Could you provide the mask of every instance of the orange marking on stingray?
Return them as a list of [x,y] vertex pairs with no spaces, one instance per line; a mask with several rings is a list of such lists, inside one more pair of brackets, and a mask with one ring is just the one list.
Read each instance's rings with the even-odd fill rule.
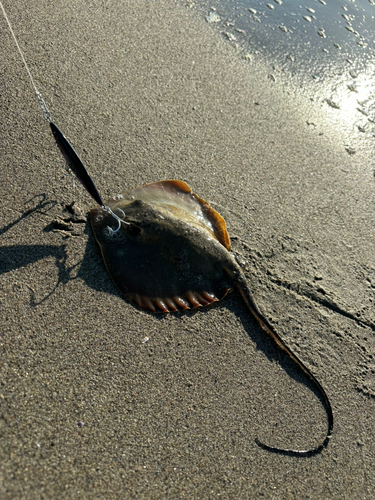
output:
[[189,301],[193,308],[199,307],[202,305],[199,300],[198,300],[193,292],[190,291],[186,293],[186,297]]
[[153,303],[148,297],[144,296],[142,298],[144,306],[152,312],[156,313],[156,309]]
[[195,291],[195,296],[199,301],[201,305],[205,306],[210,304],[211,302],[205,299],[200,293],[196,292]]
[[219,300],[215,295],[205,291],[201,292],[202,297],[203,297],[210,303],[211,303],[215,302]]
[[157,306],[161,311],[165,313],[169,312],[169,310],[164,300],[159,298],[155,298],[154,301]]
[[174,312],[178,310],[175,303],[174,302],[171,298],[165,298],[164,300],[166,304],[169,309],[169,311],[173,311]]
[[185,310],[190,308],[190,307],[187,301],[182,298],[183,297],[174,296],[173,299],[176,304],[182,309]]
[[135,302],[138,307],[142,308],[146,308],[145,307],[143,304],[142,297],[137,294],[134,294],[131,300]]

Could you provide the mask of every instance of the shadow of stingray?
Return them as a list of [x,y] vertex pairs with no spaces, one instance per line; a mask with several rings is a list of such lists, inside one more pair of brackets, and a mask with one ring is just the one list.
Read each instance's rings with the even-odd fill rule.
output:
[[92,231],[90,222],[87,220],[84,231],[88,235],[88,239],[83,258],[80,264],[80,267],[76,277],[82,279],[86,284],[88,286],[94,290],[100,291],[119,297],[123,298],[119,291],[113,283],[108,274],[101,256],[99,247]]
[[21,268],[50,256],[54,257],[58,271],[58,280],[52,291],[46,296],[38,302],[35,299],[35,292],[29,287],[28,287],[31,293],[30,305],[35,306],[47,300],[54,292],[60,283],[67,283],[70,278],[70,270],[66,266],[66,249],[65,245],[58,246],[56,245],[12,245],[14,246],[0,247],[0,274],[2,274]]
[[56,257],[56,262],[59,269],[59,278],[65,283],[67,280],[65,264],[66,258],[65,245],[58,246],[56,245],[13,245],[0,247],[0,252],[1,256],[0,261],[0,274],[12,271],[16,269],[24,267],[30,264],[50,256]]
[[[38,302],[35,299],[35,294],[31,287],[28,287],[31,293],[30,305],[34,306],[43,302],[52,295],[60,283],[66,283],[70,278],[70,270],[66,266],[66,262],[67,258],[65,245],[14,245],[10,246],[0,246],[0,275],[26,266],[48,257],[54,257],[58,271],[58,279],[57,283],[53,289],[48,295]],[[24,204],[25,210],[17,219],[0,229],[0,236],[15,226],[30,215],[34,213],[38,213],[47,214],[53,207],[57,205],[57,201],[47,200],[47,195],[43,193],[34,196]],[[27,205],[35,203],[36,199],[36,204],[27,209]]]
[[[65,244],[59,245],[22,245],[0,246],[0,274],[7,273],[34,263],[47,257],[54,257],[56,266],[58,270],[58,279],[54,287],[43,299],[36,301],[34,289],[28,287],[31,293],[30,305],[35,306],[47,300],[56,290],[60,284],[65,284],[70,280],[79,277],[91,288],[120,296],[120,293],[112,283],[106,271],[97,245],[91,229],[90,223],[87,221],[85,225],[84,231],[88,236],[88,240],[82,262],[67,268],[67,248]],[[0,236],[11,229],[30,215],[34,213],[41,213],[45,214],[58,203],[54,201],[47,200],[45,194],[40,194],[35,196],[26,202],[25,206],[37,200],[36,205],[26,209],[18,218],[0,229]],[[76,277],[71,278],[71,271],[78,266],[81,266]],[[49,229],[50,224],[46,227]]]

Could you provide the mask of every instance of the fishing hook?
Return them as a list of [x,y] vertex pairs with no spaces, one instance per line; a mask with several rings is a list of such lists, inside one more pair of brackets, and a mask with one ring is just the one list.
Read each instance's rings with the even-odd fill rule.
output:
[[111,234],[117,233],[120,229],[122,223],[125,224],[129,225],[129,223],[124,220],[125,216],[125,214],[123,210],[117,207],[117,211],[121,212],[123,218],[121,218],[114,213],[111,208],[107,206],[103,206],[102,209],[106,212],[113,216],[118,223],[118,227],[115,229],[110,228],[112,227],[107,226]]

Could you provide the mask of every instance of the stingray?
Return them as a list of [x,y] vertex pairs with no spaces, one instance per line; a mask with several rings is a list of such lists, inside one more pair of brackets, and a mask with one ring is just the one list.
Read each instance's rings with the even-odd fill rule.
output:
[[238,290],[258,324],[308,377],[320,394],[327,414],[328,428],[325,438],[318,447],[304,450],[287,449],[270,446],[256,439],[256,443],[262,448],[272,452],[295,456],[309,456],[319,453],[328,445],[333,430],[333,418],[331,406],[325,390],[313,374],[285,343],[259,309],[254,300],[243,271],[230,251],[230,241],[224,219],[206,202],[193,192],[185,182],[178,180],[168,180],[151,183],[123,193],[104,204],[87,171],[71,146],[56,126],[51,122],[51,127],[57,143],[69,166],[99,206],[90,210],[91,225],[109,275],[125,298],[140,308],[156,313],[166,313],[209,305],[224,298],[231,290]]

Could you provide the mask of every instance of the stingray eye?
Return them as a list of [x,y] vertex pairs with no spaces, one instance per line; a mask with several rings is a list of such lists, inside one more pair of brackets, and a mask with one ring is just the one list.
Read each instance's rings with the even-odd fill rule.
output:
[[143,200],[139,199],[135,199],[132,203],[132,206],[137,208],[141,208],[142,207],[146,204]]
[[137,237],[142,231],[142,229],[138,226],[132,223],[130,223],[123,227],[123,230],[130,236]]

